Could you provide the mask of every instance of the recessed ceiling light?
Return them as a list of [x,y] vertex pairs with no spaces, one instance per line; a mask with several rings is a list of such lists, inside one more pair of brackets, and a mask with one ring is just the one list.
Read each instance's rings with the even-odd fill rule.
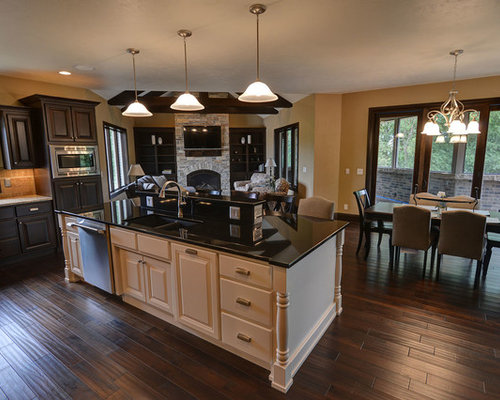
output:
[[59,74],[68,76],[71,75],[71,72],[63,70],[58,72]]
[[91,71],[95,70],[95,67],[90,65],[86,65],[78,64],[73,66],[75,67],[74,68],[81,71]]

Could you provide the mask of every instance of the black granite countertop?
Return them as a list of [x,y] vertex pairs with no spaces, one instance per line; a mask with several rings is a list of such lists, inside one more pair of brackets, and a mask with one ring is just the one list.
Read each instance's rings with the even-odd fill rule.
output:
[[[134,222],[134,218],[155,214],[175,219],[174,215],[135,206],[131,199],[106,202],[102,209],[84,213],[78,213],[61,210],[55,212],[86,218],[119,227],[156,235],[167,238],[264,261],[274,265],[289,268],[320,245],[333,237],[347,226],[348,222],[339,220],[331,221],[299,216],[292,214],[285,216],[264,216],[261,224],[252,226],[232,224],[226,221],[206,219],[202,221],[185,215],[184,219],[186,223],[182,225],[174,222],[163,226],[153,227],[142,225],[140,220]],[[146,218],[152,220],[155,216]]]

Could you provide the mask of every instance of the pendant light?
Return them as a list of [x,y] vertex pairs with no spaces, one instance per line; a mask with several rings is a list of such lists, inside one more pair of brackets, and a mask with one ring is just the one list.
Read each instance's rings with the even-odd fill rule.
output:
[[[480,134],[479,123],[473,118],[466,127],[465,121],[467,113],[476,113],[477,111],[473,109],[465,109],[463,103],[456,99],[458,92],[456,89],[456,74],[458,57],[464,52],[461,48],[448,53],[454,57],[454,65],[452,87],[449,93],[448,99],[441,105],[440,110],[430,110],[427,116],[428,120],[421,133],[431,136],[442,136],[444,133],[440,131],[437,121],[438,116],[442,117],[447,127],[447,134],[452,135],[450,138],[450,143],[462,143],[466,142],[466,135],[473,134]],[[436,142],[442,143],[442,139],[438,142],[436,138]]]
[[134,87],[135,97],[135,101],[130,104],[125,111],[121,112],[123,116],[134,117],[149,117],[153,115],[143,104],[138,101],[137,91],[136,84],[136,76],[135,59],[135,55],[140,53],[139,49],[130,48],[126,51],[131,54],[132,54],[133,62]]
[[245,92],[238,97],[239,101],[254,103],[269,102],[277,100],[278,96],[274,94],[266,84],[260,81],[260,76],[259,33],[259,15],[266,11],[266,6],[262,4],[255,4],[249,7],[249,11],[256,16],[257,20],[257,31],[256,66],[257,77],[256,81],[250,84],[245,91]]
[[184,53],[185,75],[185,80],[186,92],[180,95],[177,99],[171,106],[172,109],[180,111],[196,111],[203,110],[205,107],[198,101],[196,97],[189,93],[188,88],[187,56],[186,38],[192,36],[192,32],[188,30],[178,30],[178,35],[183,38],[184,42]]

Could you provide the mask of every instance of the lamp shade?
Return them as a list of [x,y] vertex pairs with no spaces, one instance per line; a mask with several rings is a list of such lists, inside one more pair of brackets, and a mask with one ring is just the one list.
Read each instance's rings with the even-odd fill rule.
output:
[[202,110],[205,108],[197,99],[197,98],[188,92],[186,92],[179,96],[177,99],[170,107],[175,110],[184,111],[195,111]]
[[467,143],[467,136],[465,135],[464,135],[460,136],[459,144],[460,143]]
[[450,124],[448,131],[448,132],[453,134],[456,135],[461,135],[466,134],[466,127],[464,123],[459,120],[453,120]]
[[272,92],[270,88],[266,84],[262,82],[257,80],[248,86],[244,93],[241,94],[238,98],[239,101],[254,103],[269,102],[277,100],[278,96]]
[[425,125],[423,130],[422,133],[430,136],[439,136],[440,134],[439,125],[436,123],[432,121],[428,121]]
[[274,160],[273,158],[269,158],[266,160],[265,167],[276,167],[277,165]]
[[466,129],[467,134],[480,134],[478,121],[473,120],[471,121],[470,121],[467,127],[467,131]]
[[121,112],[123,116],[134,117],[149,117],[153,115],[144,105],[136,100],[130,104],[125,111]]
[[145,174],[144,170],[143,169],[140,164],[131,164],[128,172],[128,176],[136,176],[134,177],[140,176],[144,176]]
[[445,139],[444,135],[440,135],[436,137],[435,143],[445,143]]
[[461,136],[459,135],[452,135],[449,142],[452,143],[459,143],[460,141]]
[[397,138],[403,138],[405,137],[404,133],[400,132],[399,132],[394,136]]

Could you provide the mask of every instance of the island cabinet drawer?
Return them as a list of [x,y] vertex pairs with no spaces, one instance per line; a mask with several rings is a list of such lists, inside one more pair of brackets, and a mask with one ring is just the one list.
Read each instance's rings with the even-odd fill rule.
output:
[[159,238],[149,235],[137,234],[137,247],[140,252],[160,258],[170,260],[171,258],[170,244],[167,240]]
[[136,233],[126,230],[114,228],[110,228],[111,237],[111,241],[113,245],[124,247],[131,249],[137,250]]
[[222,342],[231,346],[266,362],[272,361],[272,330],[260,326],[222,312]]
[[39,202],[41,203],[37,203],[25,204],[16,206],[16,212],[17,216],[24,216],[37,214],[51,212],[52,210],[51,202]]
[[256,263],[238,258],[225,255],[220,255],[220,271],[221,275],[246,283],[261,286],[267,288],[272,288],[272,270],[270,266]]
[[0,219],[16,218],[14,217],[16,216],[14,207],[0,207]]
[[270,326],[272,322],[272,292],[256,288],[232,281],[222,278],[220,279],[221,300],[221,308],[226,311],[246,319],[248,319],[263,325]]

